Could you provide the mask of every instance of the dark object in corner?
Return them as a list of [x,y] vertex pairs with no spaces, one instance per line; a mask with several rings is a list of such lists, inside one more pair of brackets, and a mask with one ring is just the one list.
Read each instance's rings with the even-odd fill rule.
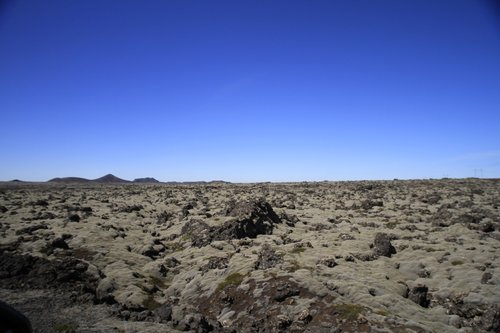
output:
[[17,333],[31,333],[32,329],[31,324],[28,318],[18,311],[9,305],[1,301],[0,302],[0,333],[8,332]]

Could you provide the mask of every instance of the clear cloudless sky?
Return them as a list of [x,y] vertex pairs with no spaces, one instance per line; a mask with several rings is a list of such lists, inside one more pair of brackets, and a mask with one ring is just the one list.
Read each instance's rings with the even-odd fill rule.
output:
[[237,182],[462,177],[479,176],[500,178],[500,8],[495,1],[467,0],[240,1],[142,0],[0,0],[0,179],[47,180],[54,177],[75,176],[96,178],[108,173],[127,179],[150,176],[163,181],[211,180],[220,179]]

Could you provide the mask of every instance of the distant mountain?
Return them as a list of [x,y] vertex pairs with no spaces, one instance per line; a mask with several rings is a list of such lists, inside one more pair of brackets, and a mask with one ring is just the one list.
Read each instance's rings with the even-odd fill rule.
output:
[[231,182],[220,180],[213,180],[208,183],[210,184],[231,184]]
[[48,182],[65,183],[86,183],[91,182],[91,180],[79,177],[63,177],[61,178],[54,178],[48,181]]
[[70,177],[54,178],[50,180],[49,181],[49,182],[58,183],[102,183],[106,184],[111,183],[125,183],[129,182],[129,181],[119,178],[111,174],[108,174],[104,176],[93,180],[88,179],[79,177]]
[[108,174],[104,176],[93,180],[93,182],[102,183],[125,183],[130,182],[130,181],[119,178],[111,174]]
[[[152,177],[137,178],[132,181],[127,180],[119,178],[111,174],[108,174],[104,176],[96,179],[89,179],[78,177],[68,177],[54,178],[48,181],[54,183],[99,183],[103,184],[126,183],[162,183],[156,179]],[[179,182],[175,181],[165,182],[162,184],[173,185],[193,185],[216,184],[230,184],[230,182],[219,180],[213,180],[208,182],[206,181],[189,181]]]
[[159,183],[159,181],[154,178],[150,177],[147,177],[143,178],[137,178],[132,181],[135,183]]

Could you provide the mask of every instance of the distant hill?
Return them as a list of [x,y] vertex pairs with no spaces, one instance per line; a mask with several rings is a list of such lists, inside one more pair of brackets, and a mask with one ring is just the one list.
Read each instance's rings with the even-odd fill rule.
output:
[[213,180],[208,183],[210,184],[231,184],[231,182],[220,180]]
[[[151,177],[137,178],[132,181],[122,179],[111,174],[106,175],[96,179],[88,179],[80,177],[68,177],[54,178],[48,181],[54,183],[99,183],[103,184],[126,183],[162,183],[155,178]],[[179,182],[175,181],[165,182],[162,184],[173,185],[193,185],[216,184],[230,184],[230,182],[219,180],[213,180],[208,182],[206,181],[189,181]]]
[[159,181],[154,178],[150,177],[147,177],[143,178],[137,178],[132,181],[135,183],[159,183]]
[[65,183],[86,183],[91,182],[91,180],[79,177],[63,177],[61,178],[54,178],[48,181],[48,182]]
[[48,182],[59,183],[106,183],[104,184],[113,183],[128,183],[129,181],[117,177],[111,174],[108,174],[104,176],[93,180],[88,179],[79,177],[70,177],[54,178],[48,181]]
[[108,174],[104,176],[93,180],[93,182],[102,183],[125,183],[130,182],[130,181],[119,178],[111,174]]

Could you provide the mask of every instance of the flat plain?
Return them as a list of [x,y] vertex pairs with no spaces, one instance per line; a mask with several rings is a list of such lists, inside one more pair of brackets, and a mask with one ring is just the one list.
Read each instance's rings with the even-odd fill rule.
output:
[[230,184],[226,183],[187,184],[166,184],[22,183],[10,182],[0,183],[0,298],[29,317],[35,332],[412,332],[500,332],[500,179],[444,179],[433,180]]

